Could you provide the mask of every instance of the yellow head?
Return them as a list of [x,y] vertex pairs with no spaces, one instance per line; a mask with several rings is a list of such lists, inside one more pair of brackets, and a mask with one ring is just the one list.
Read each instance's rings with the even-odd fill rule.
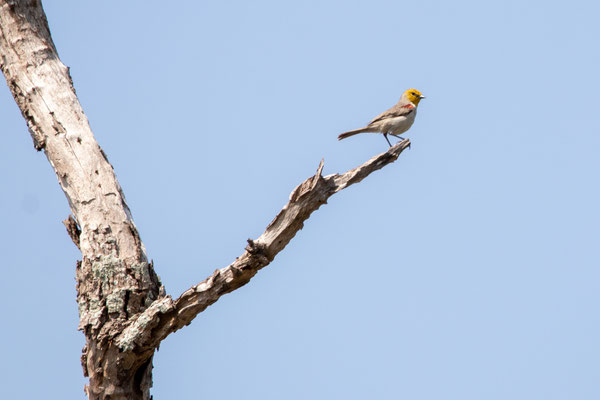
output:
[[419,104],[420,100],[425,98],[425,96],[423,96],[421,92],[415,89],[409,89],[404,92],[403,97],[415,105]]

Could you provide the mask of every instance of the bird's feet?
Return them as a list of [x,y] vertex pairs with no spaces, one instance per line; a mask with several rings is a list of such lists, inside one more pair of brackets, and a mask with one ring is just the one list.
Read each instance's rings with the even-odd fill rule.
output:
[[382,134],[384,135],[384,137],[389,145],[389,147],[392,147],[392,145],[387,136],[389,135],[386,133]]
[[[406,139],[398,135],[392,135],[396,138],[399,139],[399,142],[396,143],[400,143],[402,141],[406,140]],[[409,142],[408,148],[410,149],[411,147],[411,143]]]

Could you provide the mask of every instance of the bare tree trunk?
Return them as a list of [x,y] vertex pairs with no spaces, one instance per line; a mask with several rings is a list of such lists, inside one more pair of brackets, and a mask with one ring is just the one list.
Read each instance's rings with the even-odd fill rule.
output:
[[51,37],[40,0],[0,0],[0,66],[9,87],[26,121],[36,149],[45,153],[69,202],[73,215],[64,221],[69,235],[82,252],[82,261],[77,263],[76,275],[80,323],[79,327],[87,337],[81,359],[85,376],[89,376],[89,385],[85,387],[89,399],[149,399],[152,382],[152,357],[160,342],[171,333],[190,323],[197,315],[222,296],[244,285],[262,268],[269,264],[303,226],[303,222],[333,194],[361,180],[374,171],[394,161],[411,142],[405,140],[360,166],[341,175],[322,176],[323,162],[319,165],[317,173],[299,185],[292,193],[289,201],[257,240],[250,240],[243,254],[227,267],[217,270],[212,276],[192,287],[175,300],[166,295],[152,264],[148,262],[145,251],[113,169],[95,139],[75,93],[68,68],[60,61]]
[[74,91],[68,68],[61,63],[51,38],[46,18],[40,1],[3,1],[0,10],[0,29],[1,67],[11,91],[25,118],[36,148],[44,151],[56,174],[81,232],[70,223],[72,236],[82,253],[82,261],[78,263],[76,275],[80,319],[79,328],[85,332],[86,342],[82,357],[84,372],[90,379],[88,394],[90,399],[104,398],[119,399],[148,399],[151,381],[152,351],[142,354],[121,353],[112,340],[122,329],[130,317],[144,310],[164,292],[151,264],[147,262],[146,254],[112,167],[96,141]]

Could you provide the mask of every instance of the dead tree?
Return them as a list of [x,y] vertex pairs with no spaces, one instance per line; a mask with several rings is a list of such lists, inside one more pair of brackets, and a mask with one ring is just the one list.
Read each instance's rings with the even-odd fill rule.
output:
[[405,140],[347,173],[322,176],[323,161],[319,164],[316,174],[298,185],[290,195],[289,200],[259,238],[249,241],[241,255],[231,264],[214,272],[210,277],[193,286],[175,299],[166,294],[152,264],[148,262],[145,250],[112,167],[95,139],[75,93],[69,70],[59,59],[40,0],[1,0],[0,5],[0,67],[27,124],[35,149],[43,151],[54,170],[73,214],[64,222],[69,235],[82,254],[76,270],[79,328],[85,334],[86,342],[81,359],[85,376],[90,378],[85,389],[89,399],[149,399],[152,382],[152,362],[154,351],[169,334],[190,323],[197,315],[224,295],[246,284],[262,268],[268,265],[303,226],[304,221],[335,193],[361,180],[374,171],[394,162],[410,142]]

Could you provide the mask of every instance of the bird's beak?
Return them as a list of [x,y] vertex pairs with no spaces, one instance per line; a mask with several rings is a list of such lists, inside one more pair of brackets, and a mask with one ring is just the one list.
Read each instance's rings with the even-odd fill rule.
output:
[[426,97],[422,95],[420,95],[419,98],[421,99],[425,99]]

